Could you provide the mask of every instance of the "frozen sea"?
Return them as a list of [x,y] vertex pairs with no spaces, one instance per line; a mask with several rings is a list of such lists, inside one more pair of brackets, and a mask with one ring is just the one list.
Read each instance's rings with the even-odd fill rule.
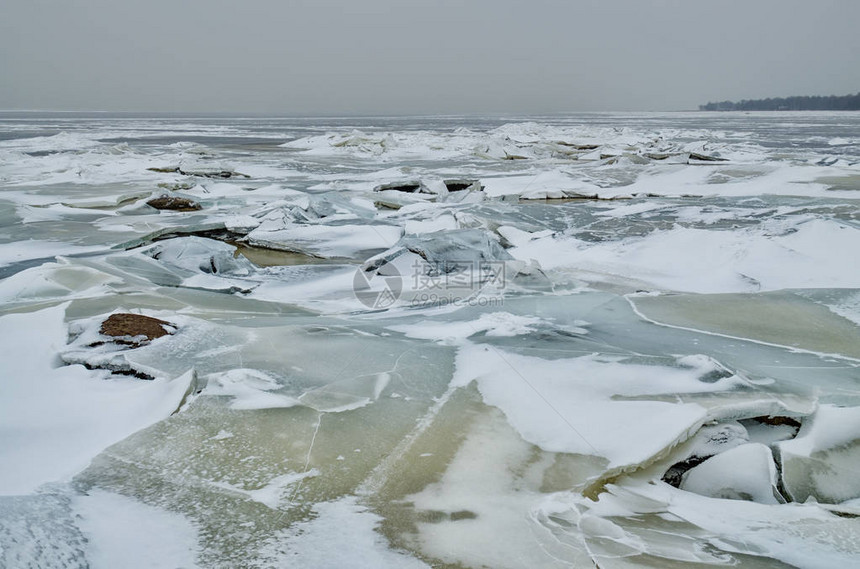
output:
[[[573,114],[563,116],[296,118],[0,113],[0,567],[405,568],[846,567],[860,565],[860,113],[760,113]],[[163,336],[108,336],[101,323],[118,313],[160,318]]]

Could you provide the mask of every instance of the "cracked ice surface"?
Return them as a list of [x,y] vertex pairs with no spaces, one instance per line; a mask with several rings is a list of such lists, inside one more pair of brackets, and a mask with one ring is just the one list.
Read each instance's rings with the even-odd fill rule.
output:
[[[860,555],[858,464],[860,389],[860,271],[853,257],[860,246],[858,117],[820,114],[754,115],[677,113],[509,119],[229,119],[0,118],[0,560],[8,567],[182,566],[187,567],[630,567],[678,564],[819,567],[850,566]],[[169,334],[141,343],[102,334],[101,322],[120,312],[168,321]],[[156,210],[145,203],[162,194],[194,200],[202,209],[186,212]]]

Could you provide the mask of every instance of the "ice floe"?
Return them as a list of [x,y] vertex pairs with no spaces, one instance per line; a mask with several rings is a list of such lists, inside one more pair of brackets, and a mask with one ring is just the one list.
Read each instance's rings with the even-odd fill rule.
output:
[[57,353],[68,340],[64,322],[66,304],[30,313],[0,316],[0,341],[16,358],[6,362],[2,378],[4,395],[0,423],[0,458],[3,464],[0,488],[3,494],[22,494],[35,491],[44,483],[68,480],[87,465],[91,459],[109,445],[175,412],[193,387],[194,373],[190,372],[175,378],[164,377],[154,381],[142,382],[120,377],[110,377],[106,372],[90,371],[79,365],[65,366],[57,364]]
[[376,567],[627,567],[679,564],[822,567],[849,566],[860,554],[857,409],[858,329],[857,207],[860,177],[856,116],[673,113],[540,117],[311,118],[2,117],[0,129],[0,342],[3,346],[0,418],[0,566],[125,566]]

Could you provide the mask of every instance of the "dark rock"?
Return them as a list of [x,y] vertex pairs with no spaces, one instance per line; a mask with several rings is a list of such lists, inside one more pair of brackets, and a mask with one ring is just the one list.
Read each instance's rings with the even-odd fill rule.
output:
[[440,523],[475,519],[478,517],[476,513],[468,510],[463,510],[452,512],[448,512],[437,510],[426,510],[418,513],[418,519],[424,523],[431,523],[436,524]]
[[409,182],[401,183],[396,182],[394,183],[389,183],[380,185],[374,188],[374,192],[386,191],[386,190],[403,192],[408,193],[419,193],[423,191],[424,187],[420,182]]
[[178,166],[174,167],[151,167],[146,170],[159,173],[177,173],[186,176],[193,176],[218,179],[229,179],[234,177],[251,178],[248,175],[229,170],[212,169],[212,170],[205,169],[193,170],[185,170]]
[[727,159],[691,152],[689,156],[689,160],[705,161],[712,162],[722,162],[727,161]]
[[374,206],[378,209],[382,209],[397,210],[401,209],[402,205],[391,202],[379,201],[375,201]]
[[677,154],[663,153],[646,153],[645,156],[650,159],[659,161],[661,160],[665,160]]
[[749,438],[745,428],[738,423],[724,423],[702,427],[695,436],[696,444],[695,449],[682,460],[671,465],[662,477],[663,481],[677,488],[682,483],[684,475],[688,471],[714,456],[748,442]]
[[129,366],[96,366],[89,363],[83,363],[85,368],[91,370],[106,370],[113,374],[118,375],[133,377],[137,379],[148,380],[154,380],[155,377],[139,370],[134,369]]
[[175,331],[175,326],[163,320],[143,315],[127,313],[118,313],[110,315],[102,324],[99,331],[102,335],[113,337],[115,342],[122,344],[142,345],[157,338],[171,334]]
[[599,148],[599,145],[587,144],[578,144],[561,141],[558,141],[557,144],[564,146],[573,148],[577,150],[589,151]]
[[445,180],[444,183],[449,193],[450,192],[456,192],[471,189],[478,191],[482,190],[483,188],[479,181],[475,180],[459,180]]
[[757,421],[757,422],[773,426],[787,425],[797,430],[799,430],[801,426],[801,422],[797,418],[785,416],[760,416],[751,418],[751,420]]
[[529,159],[525,156],[513,154],[510,154],[506,151],[505,154],[504,160],[524,160]]
[[475,519],[478,517],[476,513],[468,510],[459,510],[461,511],[451,512],[450,517],[451,521],[467,520],[471,519]]
[[674,464],[666,471],[662,477],[662,481],[676,488],[680,488],[681,483],[683,479],[683,475],[689,470],[700,464],[711,457],[709,456],[695,456]]
[[181,197],[164,195],[159,197],[148,200],[146,203],[152,207],[159,210],[182,211],[194,211],[202,209],[200,204],[190,199]]
[[151,167],[146,170],[159,173],[179,173],[180,170],[179,167]]
[[233,177],[239,177],[248,178],[249,176],[228,170],[187,170],[177,169],[177,172],[186,176],[193,176],[218,179],[229,179]]

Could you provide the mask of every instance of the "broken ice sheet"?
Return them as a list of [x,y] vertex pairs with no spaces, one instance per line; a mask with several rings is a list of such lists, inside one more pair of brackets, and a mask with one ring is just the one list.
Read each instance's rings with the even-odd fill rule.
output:
[[622,359],[596,356],[551,360],[519,355],[488,345],[467,345],[459,349],[454,382],[461,386],[475,380],[486,403],[499,407],[524,439],[549,451],[597,455],[608,459],[610,468],[619,469],[643,463],[686,438],[705,421],[708,415],[706,409],[696,404],[676,404],[658,401],[613,401],[613,395],[656,395],[674,393],[697,393],[728,390],[740,386],[735,378],[725,378],[713,383],[700,382],[697,371],[683,368],[629,363]]
[[[562,494],[548,498],[541,509],[557,515],[567,510],[577,526],[611,524],[615,529],[614,543],[606,543],[596,551],[595,560],[600,566],[614,567],[615,559],[645,554],[659,558],[702,562],[710,564],[773,567],[782,562],[787,566],[817,568],[852,565],[860,553],[860,520],[855,517],[838,517],[814,504],[806,505],[796,504],[768,505],[745,501],[708,498],[673,488],[665,484],[650,484],[640,480],[625,478],[608,487],[596,502]],[[600,534],[589,534],[586,528],[586,541],[601,539]],[[696,539],[691,545],[688,535]]]
[[526,566],[558,568],[591,563],[584,542],[574,536],[568,543],[556,544],[537,531],[530,514],[533,504],[541,499],[543,489],[558,459],[551,453],[542,452],[522,439],[497,410],[479,406],[471,409],[472,417],[464,440],[439,479],[418,492],[404,497],[404,501],[409,505],[415,526],[414,535],[405,534],[398,537],[423,553],[452,564],[459,563],[474,567],[516,568]]
[[260,229],[253,230],[248,236],[248,242],[252,245],[305,253],[322,257],[352,258],[362,254],[375,252],[386,249],[396,243],[402,234],[402,230],[396,227],[381,225],[341,225],[337,226],[319,225],[301,225],[282,229],[268,231]]
[[146,505],[124,496],[99,490],[92,490],[86,494],[76,496],[71,500],[76,522],[87,542],[85,553],[90,567],[94,569],[108,569],[119,566],[134,568],[177,566],[190,569],[197,568],[196,559],[199,547],[197,530],[183,516]]
[[738,445],[706,460],[685,473],[680,488],[700,495],[716,498],[748,500],[765,504],[777,504],[783,501],[777,489],[777,472],[772,453],[768,447],[759,443]]
[[[611,494],[644,481],[647,491],[676,463],[713,456],[719,460],[751,466],[730,452],[741,445],[784,446],[789,484],[797,493],[838,502],[818,506],[856,514],[851,477],[854,443],[832,444],[816,434],[827,422],[828,405],[856,405],[856,119],[824,115],[804,118],[801,129],[747,116],[576,116],[507,124],[502,119],[90,119],[67,117],[3,122],[0,145],[4,255],[14,263],[1,268],[2,314],[32,311],[67,301],[66,323],[97,326],[115,311],[150,314],[178,326],[176,335],[118,351],[128,364],[169,379],[194,366],[203,391],[181,411],[100,453],[73,483],[74,488],[6,498],[0,506],[0,555],[18,555],[37,536],[33,565],[63,559],[94,565],[64,491],[129,514],[116,529],[156,519],[161,530],[183,518],[197,533],[176,531],[173,540],[153,529],[164,545],[196,540],[201,555],[194,561],[177,553],[172,561],[203,566],[347,564],[449,566],[601,566],[736,564],[779,568],[781,563],[812,566],[817,560],[787,556],[807,543],[779,534],[792,524],[781,520],[771,544],[761,540],[772,509],[834,540],[820,559],[848,566],[844,558],[828,558],[855,542],[848,517],[808,515],[813,504],[763,505],[698,496],[672,488],[680,508],[685,496],[700,500],[690,510],[719,511],[704,521],[683,519],[664,500],[627,494],[609,510]],[[409,305],[414,261],[425,275],[461,262],[504,260],[506,269],[530,268],[528,278],[509,279],[491,305]],[[354,297],[355,270],[377,252],[400,253],[401,305],[372,313]],[[505,364],[485,359],[487,352],[506,358],[589,438],[596,433],[599,454],[544,451],[537,443],[574,449],[575,435]],[[232,256],[232,244],[205,241],[198,234],[233,239],[283,231],[269,245],[310,249],[290,256],[260,248],[253,267]],[[163,190],[199,201],[198,213],[155,212],[142,201]],[[637,478],[606,480],[614,457],[619,463],[648,455],[671,438],[692,437],[646,461],[628,465]],[[104,353],[63,339],[51,349],[95,366]],[[371,228],[385,228],[393,238],[363,250]],[[687,291],[685,295],[621,296],[641,290]],[[769,488],[769,469],[743,469]],[[413,182],[430,193],[407,193],[389,186]],[[109,382],[118,379],[95,370],[86,381]],[[350,256],[312,265],[312,255]],[[744,511],[765,512],[750,524]]]
[[[225,375],[211,377],[213,390],[206,389],[187,410],[138,433],[103,453],[77,480],[85,488],[95,486],[138,497],[147,503],[182,513],[200,526],[205,559],[238,560],[251,556],[265,565],[273,534],[307,517],[308,507],[315,502],[333,500],[355,491],[374,469],[394,451],[445,388],[450,375],[450,349],[431,345],[413,350],[394,350],[403,343],[395,339],[381,344],[375,353],[351,354],[349,359],[316,371],[318,380],[336,390],[350,391],[363,368],[375,369],[374,382],[363,396],[373,401],[368,405],[333,411],[318,411],[303,404],[270,408],[267,400],[249,399],[247,393],[256,384],[260,394],[274,394],[272,379],[257,373],[244,372],[252,381],[238,390],[239,383],[232,382],[230,397],[222,397]],[[319,352],[292,361],[298,366],[312,366]],[[245,410],[234,408],[237,401],[257,408]],[[389,382],[378,383],[380,373],[390,373]],[[241,376],[234,371],[228,375],[237,382]],[[448,351],[449,365],[441,365]],[[232,436],[219,436],[228,431]]]
[[785,490],[792,499],[801,502],[811,499],[819,502],[838,503],[860,497],[860,478],[857,473],[860,462],[860,407],[838,407],[834,405],[823,405],[805,421],[796,438],[780,442],[776,446],[782,468],[781,472]]
[[194,372],[147,381],[110,377],[105,371],[90,371],[81,366],[56,366],[56,349],[66,343],[65,304],[31,313],[0,316],[0,342],[17,357],[5,363],[2,379],[4,397],[0,401],[0,481],[3,494],[20,494],[33,492],[44,483],[68,480],[87,465],[91,459],[108,446],[139,430],[174,413],[192,388]]

